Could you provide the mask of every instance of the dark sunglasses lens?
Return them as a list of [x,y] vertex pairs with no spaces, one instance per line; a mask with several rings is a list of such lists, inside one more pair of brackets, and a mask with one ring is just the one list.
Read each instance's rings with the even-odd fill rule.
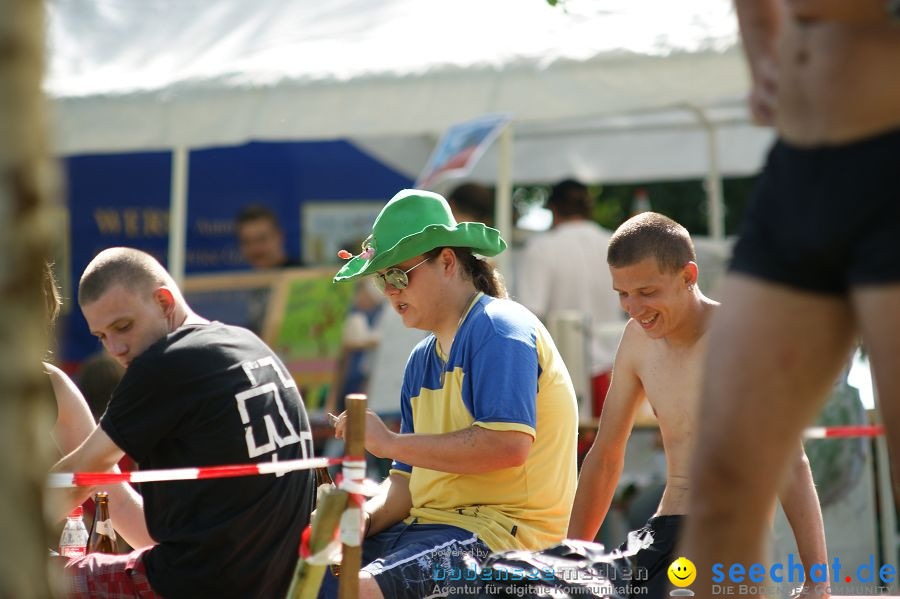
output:
[[407,275],[404,271],[397,268],[390,268],[384,275],[384,280],[393,287],[398,290],[402,290],[408,286],[408,279]]
[[398,290],[405,289],[408,285],[408,277],[405,272],[397,268],[392,268],[383,274],[374,274],[374,283],[376,287],[380,292],[384,293],[387,285],[389,285]]

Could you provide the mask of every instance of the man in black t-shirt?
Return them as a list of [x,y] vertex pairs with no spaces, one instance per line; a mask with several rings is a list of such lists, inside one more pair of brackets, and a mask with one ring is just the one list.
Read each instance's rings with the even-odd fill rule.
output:
[[[296,385],[280,360],[251,331],[206,320],[193,313],[168,273],[151,256],[131,248],[113,248],[100,253],[88,266],[81,279],[78,300],[88,324],[110,354],[127,369],[97,427],[84,444],[56,465],[56,471],[105,471],[127,453],[145,469],[173,468],[277,461],[312,457],[312,439],[307,417]],[[315,481],[308,470],[281,475],[152,483],[143,485],[144,509],[149,532],[159,544],[120,556],[92,555],[71,560],[66,568],[69,591],[75,596],[147,596],[146,591],[169,598],[206,596],[273,597],[285,595],[297,555],[297,545],[312,508]],[[67,509],[89,495],[91,488],[77,488],[67,494]]]

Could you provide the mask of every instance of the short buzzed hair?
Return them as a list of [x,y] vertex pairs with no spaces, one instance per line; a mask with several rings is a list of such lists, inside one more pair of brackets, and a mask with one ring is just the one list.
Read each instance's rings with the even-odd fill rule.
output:
[[89,263],[80,280],[78,294],[78,301],[80,306],[91,304],[116,285],[121,285],[127,289],[138,294],[151,291],[162,286],[167,286],[176,294],[178,293],[176,284],[169,274],[156,259],[147,253],[133,248],[117,247],[104,250]]
[[608,246],[607,261],[610,267],[619,268],[633,265],[651,256],[655,258],[661,272],[675,272],[682,268],[689,262],[696,262],[696,255],[690,235],[684,227],[675,221],[661,214],[653,212],[644,212],[631,218],[617,228],[612,236]]

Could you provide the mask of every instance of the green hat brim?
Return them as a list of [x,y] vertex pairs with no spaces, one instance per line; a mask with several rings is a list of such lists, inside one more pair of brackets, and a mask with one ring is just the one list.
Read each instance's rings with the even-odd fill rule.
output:
[[334,283],[351,281],[358,278],[373,274],[377,271],[395,265],[439,247],[460,247],[471,248],[474,253],[488,257],[494,256],[505,250],[507,245],[500,235],[499,231],[481,223],[471,222],[462,222],[453,227],[437,224],[427,226],[420,231],[402,238],[392,247],[384,251],[379,251],[370,260],[358,255],[349,260],[338,272],[333,279]]

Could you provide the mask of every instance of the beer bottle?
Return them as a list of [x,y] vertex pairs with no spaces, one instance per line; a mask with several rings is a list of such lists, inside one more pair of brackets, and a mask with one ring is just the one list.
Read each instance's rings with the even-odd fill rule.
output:
[[315,468],[316,487],[323,485],[335,486],[335,484],[327,468],[327,467]]
[[87,548],[87,553],[100,553],[117,554],[117,537],[110,518],[109,511],[109,506],[108,493],[102,491],[97,493],[94,498],[96,511]]

